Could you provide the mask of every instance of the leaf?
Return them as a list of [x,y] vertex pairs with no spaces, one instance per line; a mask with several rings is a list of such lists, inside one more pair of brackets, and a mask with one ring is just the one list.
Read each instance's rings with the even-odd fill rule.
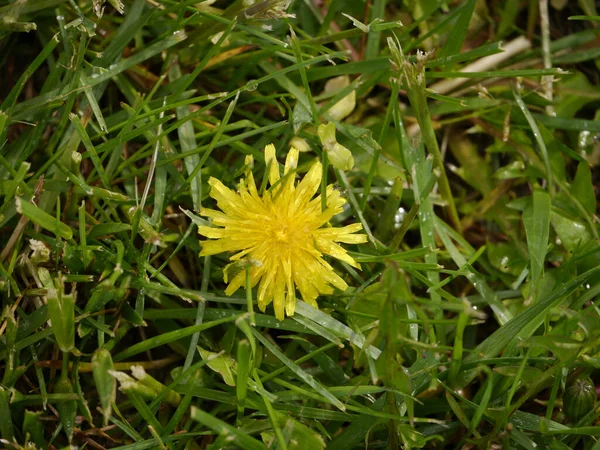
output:
[[116,380],[109,372],[115,369],[109,350],[101,348],[96,351],[92,357],[92,367],[93,375],[100,402],[103,412],[104,422],[104,426],[106,426],[111,415],[111,403],[115,401],[116,395]]
[[291,360],[273,344],[255,329],[251,328],[255,338],[259,341],[278,359],[293,372],[296,377],[308,385],[317,393],[326,399],[333,405],[342,411],[346,411],[345,405],[341,402],[311,375],[306,372],[293,361]]
[[[344,119],[352,113],[356,105],[356,90],[352,90],[349,94],[345,96],[331,107],[328,110],[329,116],[334,120],[338,121]],[[324,93],[333,93],[350,85],[350,79],[346,74],[345,76],[341,76],[330,79],[326,82],[324,89]]]
[[531,336],[536,329],[542,324],[549,310],[562,302],[565,297],[571,294],[600,271],[600,266],[597,266],[564,283],[559,284],[550,294],[539,299],[539,301],[521,312],[503,326],[492,333],[469,354],[465,361],[470,362],[493,357],[510,347],[512,348],[518,340]]
[[351,329],[331,316],[316,308],[315,308],[304,302],[299,300],[296,305],[296,309],[295,313],[309,319],[325,328],[335,335],[345,338],[350,342],[355,345],[374,359],[377,359],[381,354],[381,350],[367,343],[364,336],[361,333]]
[[[310,428],[298,421],[284,415],[280,414],[283,435],[287,438],[287,446],[288,450],[321,450],[326,447],[325,442],[322,436]],[[274,448],[275,438],[275,432],[267,431],[260,434],[264,443],[270,448]]]
[[124,6],[121,0],[108,0],[111,5],[121,14],[123,15],[124,13]]
[[496,243],[489,241],[486,245],[486,252],[490,263],[496,268],[502,272],[517,276],[523,271],[526,263],[525,259],[517,247],[508,243]]
[[25,201],[18,196],[16,199],[16,208],[18,212],[29,219],[34,223],[53,233],[58,237],[69,240],[72,239],[73,235],[72,229],[68,226],[30,202]]
[[199,346],[196,346],[203,360],[207,360],[208,367],[222,376],[224,382],[229,386],[236,386],[236,381],[235,376],[237,369],[237,364],[235,360],[229,356],[222,354],[212,352],[205,350]]
[[246,338],[238,342],[237,355],[237,381],[236,392],[238,407],[238,414],[242,415],[244,410],[247,394],[248,386],[248,382],[253,363],[252,358],[253,354],[250,342]]
[[533,202],[523,213],[523,221],[525,228],[530,261],[531,273],[531,281],[533,286],[536,291],[543,271],[549,236],[550,216],[550,197],[547,192],[540,190],[535,190],[533,194]]
[[326,125],[321,123],[319,126],[317,132],[324,149],[327,153],[330,163],[337,169],[346,171],[351,170],[354,166],[354,159],[351,152],[345,147],[339,144],[336,139],[336,130],[334,122],[330,122]]
[[585,342],[582,342],[567,336],[562,336],[551,335],[547,336],[533,336],[525,340],[522,345],[527,346],[535,347],[537,346],[542,347],[552,352],[561,360],[566,361],[579,351],[579,349],[585,345]]
[[25,410],[23,422],[23,426],[22,430],[24,435],[29,435],[29,439],[33,441],[39,449],[45,450],[48,448],[44,436],[44,427],[43,422],[40,421],[40,417],[43,413],[43,411],[37,411],[33,412],[28,410]]
[[569,251],[574,251],[578,246],[591,240],[592,236],[587,227],[583,222],[566,217],[561,214],[552,212],[551,217],[551,222],[553,227],[564,247]]
[[92,227],[87,234],[87,239],[97,239],[101,237],[118,233],[131,230],[131,226],[129,224],[121,223],[101,223]]
[[594,189],[592,181],[591,171],[588,161],[580,162],[573,182],[571,186],[571,192],[579,201],[590,215],[596,214],[596,201]]
[[48,270],[44,268],[38,268],[38,274],[40,279],[47,291],[46,297],[50,322],[57,342],[62,352],[70,352],[74,350],[75,324],[74,312],[76,292],[73,290],[70,295],[64,293],[64,285],[62,275],[57,279],[53,280]]
[[543,375],[544,371],[540,369],[533,367],[526,367],[521,370],[521,366],[500,366],[493,369],[493,371],[502,375],[506,377],[515,377],[519,376],[521,381],[526,385],[535,385],[542,375]]
[[293,109],[292,120],[295,134],[296,132],[297,134],[304,124],[312,122],[313,118],[310,111],[302,102],[298,101],[295,105]]
[[222,435],[227,436],[227,440],[235,444],[239,447],[246,450],[266,450],[266,446],[259,441],[251,437],[244,432],[220,420],[211,414],[207,413],[196,407],[192,406],[190,413],[190,417],[191,419],[201,423],[214,431]]
[[[72,439],[74,423],[77,411],[77,403],[74,399],[69,401],[61,402],[56,405],[57,410],[65,432],[70,443]],[[54,385],[54,393],[70,394],[75,393],[71,382],[64,372],[59,381]]]
[[470,0],[459,8],[459,14],[457,19],[453,26],[451,31],[440,55],[440,57],[447,57],[459,53],[468,31],[470,21],[476,4],[476,0]]
[[480,156],[477,146],[464,134],[457,134],[448,144],[453,155],[461,165],[456,171],[465,181],[480,192],[485,195],[490,193],[494,186],[492,178],[492,166]]
[[13,424],[11,419],[10,402],[9,404],[10,392],[1,386],[0,387],[0,436],[10,442],[14,439]]

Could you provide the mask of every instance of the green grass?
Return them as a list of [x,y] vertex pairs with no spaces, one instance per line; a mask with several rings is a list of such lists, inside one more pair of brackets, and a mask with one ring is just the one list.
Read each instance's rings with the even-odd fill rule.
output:
[[[599,15],[592,1],[569,2],[559,11],[553,1],[541,12],[536,1],[486,1],[313,0],[280,1],[127,0],[120,15],[117,0],[0,0],[0,447],[49,449],[69,447],[136,449],[292,449],[431,448],[600,449],[600,415],[593,401],[576,419],[563,413],[564,392],[580,377],[600,386],[600,231],[596,200],[600,187]],[[234,189],[248,155],[254,156],[254,174],[260,184],[266,169],[262,148],[273,142],[282,162],[292,139],[305,145],[297,170],[302,176],[317,157],[324,163],[323,179],[339,188],[349,203],[332,225],[361,222],[369,242],[346,247],[363,270],[330,261],[351,288],[319,299],[319,310],[299,301],[295,315],[279,323],[270,306],[264,314],[253,305],[256,291],[224,295],[223,269],[229,262],[227,254],[201,257],[197,226],[209,223],[199,215],[201,206],[216,207],[209,195],[209,176]],[[354,168],[343,171],[319,139],[318,125],[334,122],[337,142],[353,154]],[[346,76],[333,87],[327,81]],[[105,8],[100,18],[93,6]]]

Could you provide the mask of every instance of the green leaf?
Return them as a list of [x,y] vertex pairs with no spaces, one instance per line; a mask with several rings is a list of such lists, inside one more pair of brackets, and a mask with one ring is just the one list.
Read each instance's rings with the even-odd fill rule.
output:
[[586,224],[578,220],[567,217],[557,212],[553,212],[551,215],[551,223],[561,242],[565,249],[570,251],[574,251],[581,245],[591,240],[592,236]]
[[70,227],[31,203],[19,197],[16,197],[16,207],[18,212],[29,219],[34,223],[53,233],[58,237],[69,240],[73,238],[73,233],[71,227]]
[[327,154],[329,162],[337,169],[345,171],[351,170],[354,166],[354,159],[350,150],[338,143],[336,137],[336,130],[334,122],[330,122],[326,125],[324,124],[320,124],[317,131],[322,145]]
[[567,336],[546,335],[548,336],[532,336],[523,342],[523,346],[534,347],[538,346],[551,351],[553,353],[561,360],[566,361],[579,351],[580,348],[586,344],[582,342]]
[[553,191],[553,183],[554,185],[552,169],[548,150],[535,120],[531,113],[519,94],[516,89],[513,89],[513,95],[518,106],[525,117],[537,143],[545,166],[546,171],[545,175],[547,178],[550,190]]
[[40,421],[40,417],[43,413],[43,411],[37,411],[33,412],[28,410],[25,410],[23,422],[23,434],[28,435],[38,448],[44,450],[48,449],[46,441],[44,437],[44,427],[43,422]]
[[457,20],[453,25],[450,33],[439,57],[447,57],[455,54],[460,53],[463,43],[467,34],[472,15],[476,4],[476,0],[470,0],[457,10],[458,16]]
[[107,349],[100,348],[93,354],[91,363],[92,367],[93,375],[100,402],[103,412],[104,422],[104,426],[106,426],[111,415],[111,404],[116,400],[116,380],[109,372],[115,369],[110,353]]
[[246,338],[238,342],[237,353],[237,374],[236,393],[238,408],[238,418],[243,414],[247,395],[249,377],[252,369],[253,355],[251,344]]
[[115,234],[131,230],[131,225],[124,223],[102,223],[93,226],[87,233],[86,237],[89,239],[97,239],[100,237],[104,237],[108,235]]
[[538,300],[538,302],[529,307],[513,318],[507,323],[488,336],[483,342],[476,347],[473,351],[465,360],[467,362],[472,362],[480,359],[493,357],[497,355],[502,351],[512,346],[521,339],[531,336],[535,331],[543,322],[549,310],[553,307],[557,306],[564,298],[572,293],[583,285],[593,276],[600,272],[600,265],[589,270],[565,283],[560,284],[557,288],[548,295]]
[[225,436],[227,439],[241,448],[247,450],[265,450],[268,448],[259,441],[251,437],[244,432],[232,426],[210,414],[194,406],[192,406],[190,414],[191,419],[198,422],[211,429],[220,435]]
[[234,315],[212,321],[164,333],[136,344],[122,351],[113,358],[114,360],[119,361],[140,353],[178,340],[191,335],[228,322],[233,322],[239,318],[239,315]]
[[57,279],[53,279],[47,269],[43,268],[38,268],[38,274],[40,279],[47,291],[46,297],[47,301],[49,317],[54,335],[59,346],[63,352],[70,352],[74,350],[75,326],[75,321],[74,312],[76,292],[74,290],[69,294],[65,294],[63,279],[61,273]]
[[208,367],[222,376],[224,382],[229,386],[236,386],[235,376],[237,369],[237,364],[235,360],[229,356],[221,353],[214,353],[197,346],[197,348],[203,360],[206,360]]
[[318,393],[326,399],[333,405],[345,412],[346,407],[321,384],[312,376],[306,372],[291,360],[274,345],[268,340],[253,328],[252,331],[256,339],[262,343],[266,347],[286,366],[292,371],[296,377],[306,383]]
[[[67,438],[71,442],[73,435],[73,428],[75,423],[75,419],[77,411],[77,400],[70,400],[64,402],[58,403],[56,407]],[[73,385],[64,372],[54,386],[54,393],[70,394],[74,393]]]
[[596,200],[589,162],[585,161],[579,163],[575,178],[571,186],[571,192],[579,201],[588,213],[592,215],[596,213]]
[[550,197],[547,192],[537,189],[533,192],[533,203],[523,212],[523,221],[526,233],[530,261],[531,273],[531,280],[533,287],[536,292],[539,281],[543,273],[544,266],[548,245],[550,221],[550,210],[551,206]]
[[0,387],[0,437],[10,442],[14,439],[13,423],[12,423],[9,399],[10,397],[10,392],[1,386]]
[[[307,426],[296,420],[283,414],[279,414],[283,434],[286,439],[288,450],[321,450],[326,448],[325,442],[322,436]],[[275,433],[271,432],[264,432],[260,434],[264,443],[270,448],[274,448],[275,437]]]

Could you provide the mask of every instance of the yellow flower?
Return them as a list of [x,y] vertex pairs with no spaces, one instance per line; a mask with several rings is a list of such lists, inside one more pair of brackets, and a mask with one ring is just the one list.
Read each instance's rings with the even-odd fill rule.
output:
[[[295,175],[299,152],[295,148],[291,148],[286,158],[284,175],[281,179],[273,144],[265,146],[265,157],[270,188],[259,196],[252,173],[248,171],[247,178],[240,180],[238,193],[232,191],[215,178],[210,177],[211,194],[221,211],[202,208],[200,215],[211,218],[216,227],[200,226],[198,233],[210,239],[202,242],[201,256],[212,255],[224,252],[237,252],[229,259],[248,262],[252,287],[259,283],[257,298],[259,308],[263,311],[273,301],[276,316],[279,320],[294,313],[297,287],[303,300],[316,307],[316,299],[321,294],[333,294],[333,286],[344,291],[348,286],[323,257],[327,254],[357,268],[361,267],[338,243],[358,244],[366,241],[366,235],[355,233],[363,228],[359,223],[339,228],[329,226],[329,219],[341,212],[346,201],[331,185],[327,186],[327,209],[322,211],[321,195],[314,197],[321,183],[322,167],[319,162],[314,163],[302,180],[296,185]],[[224,277],[228,285],[225,293],[229,296],[246,283],[246,271],[240,271],[228,281],[227,271]],[[246,162],[251,166],[251,158]]]

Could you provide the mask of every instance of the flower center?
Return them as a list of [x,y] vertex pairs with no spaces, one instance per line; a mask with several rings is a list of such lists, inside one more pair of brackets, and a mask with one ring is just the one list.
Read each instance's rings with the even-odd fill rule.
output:
[[274,234],[276,240],[280,242],[287,242],[289,239],[289,235],[288,230],[284,228],[285,229],[276,230]]
[[290,248],[296,245],[306,238],[302,228],[299,224],[290,223],[288,220],[276,220],[267,226],[267,238],[281,246]]

